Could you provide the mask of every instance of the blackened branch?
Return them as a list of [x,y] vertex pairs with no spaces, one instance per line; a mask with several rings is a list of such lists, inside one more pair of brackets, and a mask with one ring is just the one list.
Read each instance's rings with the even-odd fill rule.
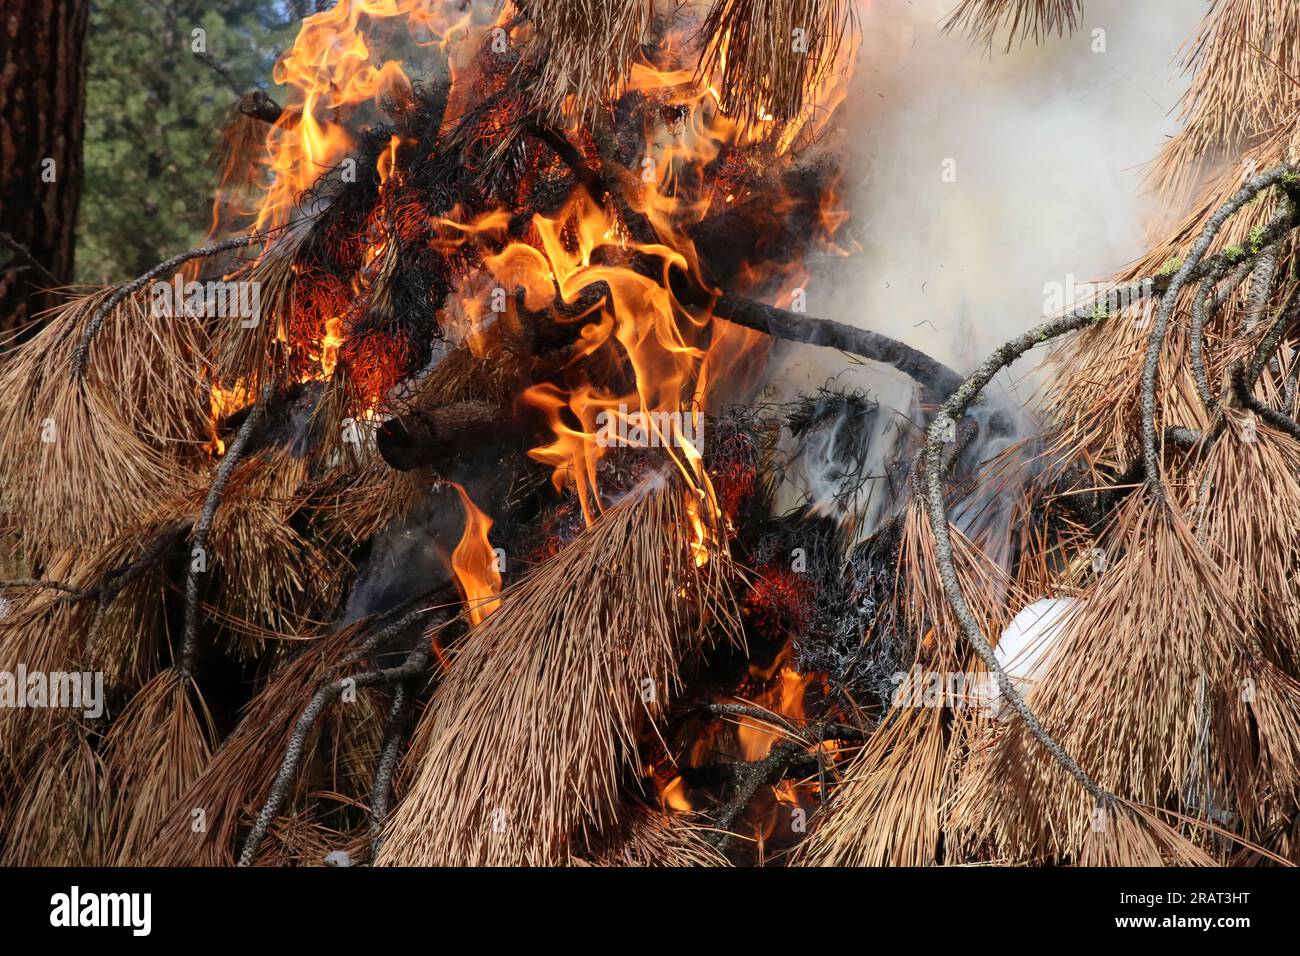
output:
[[238,863],[240,867],[250,866],[255,858],[259,846],[288,797],[310,735],[323,712],[346,691],[404,682],[423,673],[431,656],[429,648],[422,643],[409,654],[404,663],[392,668],[376,669],[337,679],[319,688],[299,717],[288,743],[286,752],[267,799],[245,841]]
[[780,728],[792,736],[774,746],[764,758],[753,762],[723,765],[713,769],[734,781],[737,787],[730,800],[720,808],[714,819],[717,831],[709,838],[719,850],[726,851],[734,835],[731,830],[746,810],[761,787],[779,782],[794,768],[807,772],[823,770],[819,753],[810,753],[809,748],[828,740],[864,740],[867,733],[861,729],[832,721],[801,726],[783,717],[760,708],[742,704],[714,703],[703,706],[706,712],[719,716],[740,716],[768,723]]
[[714,824],[719,830],[709,838],[719,850],[725,851],[730,844],[734,834],[729,832],[749,806],[760,787],[778,782],[784,775],[788,767],[802,755],[807,747],[800,741],[788,740],[774,746],[764,759],[736,767],[738,782],[736,791],[715,817]]
[[836,722],[824,722],[813,724],[801,725],[783,716],[756,706],[736,703],[710,703],[703,706],[704,712],[720,717],[731,716],[747,717],[776,726],[790,734],[797,734],[806,737],[820,734],[820,740],[860,740],[865,738],[866,732],[856,727]]
[[937,400],[950,395],[962,382],[961,375],[922,352],[880,333],[829,320],[794,313],[733,294],[724,294],[714,305],[714,315],[740,325],[779,338],[838,349],[868,359],[893,366],[916,380]]
[[[235,438],[231,443],[217,469],[194,530],[193,553],[199,556],[205,568],[208,539],[222,492],[260,420],[273,389],[273,383],[266,382],[256,403],[245,418]],[[178,670],[185,676],[191,676],[196,648],[199,612],[199,563],[191,559],[187,573],[185,593],[185,611],[183,637],[177,663]]]

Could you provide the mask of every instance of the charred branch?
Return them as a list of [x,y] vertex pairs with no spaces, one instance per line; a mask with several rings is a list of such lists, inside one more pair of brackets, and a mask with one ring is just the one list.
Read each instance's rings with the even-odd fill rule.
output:
[[789,733],[806,737],[811,734],[821,740],[860,740],[865,739],[867,732],[862,729],[838,722],[830,721],[802,726],[783,716],[761,708],[749,705],[729,703],[708,703],[702,709],[705,713],[721,717],[746,717],[778,727]]
[[199,611],[199,568],[206,565],[205,554],[208,538],[225,485],[248,444],[262,412],[272,393],[273,384],[269,382],[263,386],[258,402],[246,417],[217,469],[195,529],[193,544],[194,553],[203,559],[191,561],[187,574],[185,590],[185,612],[183,636],[177,666],[181,674],[188,677],[192,674],[197,638]]
[[837,349],[868,359],[893,366],[916,380],[936,399],[950,395],[961,383],[961,377],[946,366],[922,352],[883,334],[830,320],[801,315],[732,294],[724,294],[714,306],[714,315],[737,324],[779,338]]
[[381,651],[389,644],[396,641],[416,625],[424,622],[435,614],[441,613],[445,615],[456,599],[454,587],[448,585],[431,592],[420,594],[410,598],[388,612],[387,617],[398,616],[369,634],[361,644],[349,651],[342,661],[342,666],[347,666]]
[[288,743],[285,755],[266,801],[245,841],[238,863],[242,867],[250,866],[256,856],[257,851],[271,824],[287,799],[310,735],[323,712],[346,691],[385,685],[408,680],[423,673],[431,656],[429,649],[421,645],[411,652],[404,663],[392,668],[376,669],[337,679],[318,689],[298,719]]
[[425,410],[415,410],[386,422],[378,430],[376,440],[378,449],[385,462],[395,469],[405,471],[442,462],[455,456],[502,444],[515,434],[515,424],[508,410],[484,401],[467,401]]
[[[822,221],[822,201],[833,178],[831,168],[821,165],[794,168],[776,179],[766,188],[757,189],[751,198],[726,205],[687,230],[697,250],[708,281],[718,288],[733,288],[747,267],[783,259],[789,249],[805,247],[825,231]],[[779,204],[773,204],[770,198],[773,192],[783,198]]]
[[789,740],[775,745],[765,758],[735,769],[738,782],[734,795],[720,810],[713,821],[719,832],[713,834],[712,841],[719,850],[725,851],[734,837],[730,830],[742,816],[762,786],[778,783],[789,768],[807,749],[801,741]]

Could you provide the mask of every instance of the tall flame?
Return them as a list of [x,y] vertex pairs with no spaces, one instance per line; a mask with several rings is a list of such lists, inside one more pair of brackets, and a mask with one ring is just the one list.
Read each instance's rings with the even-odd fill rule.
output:
[[462,595],[471,624],[476,626],[497,610],[501,602],[497,596],[501,592],[502,580],[497,554],[488,540],[493,521],[473,503],[463,486],[449,482],[459,495],[466,517],[465,527],[460,540],[453,552],[451,562],[454,579]]
[[416,0],[344,0],[330,10],[305,18],[292,48],[277,61],[272,75],[276,83],[289,86],[292,97],[267,139],[267,165],[271,180],[255,224],[258,230],[272,229],[292,221],[298,199],[320,176],[342,161],[355,146],[354,138],[340,119],[348,109],[369,101],[378,103],[386,96],[411,85],[400,63],[376,57],[364,33],[370,21],[403,16],[413,28],[429,25],[428,4]]
[[[556,488],[572,486],[588,524],[606,507],[597,482],[598,465],[612,443],[662,448],[666,460],[686,478],[691,552],[700,565],[725,544],[720,509],[704,467],[700,428],[711,388],[741,363],[758,336],[714,324],[709,309],[677,301],[669,276],[687,277],[693,288],[709,289],[687,229],[739,196],[718,169],[788,155],[825,124],[845,86],[833,70],[808,99],[813,106],[797,119],[778,122],[763,110],[754,124],[727,115],[716,87],[689,68],[664,68],[644,57],[633,64],[626,89],[655,97],[659,116],[680,119],[648,124],[640,176],[606,183],[649,228],[633,236],[617,201],[576,188],[556,214],[534,214],[528,233],[507,232],[515,212],[509,201],[473,222],[459,222],[457,210],[433,220],[436,248],[492,241],[483,265],[500,287],[523,290],[528,311],[548,310],[557,297],[570,306],[597,288],[601,299],[571,322],[581,323],[577,348],[564,374],[531,387],[522,396],[549,424],[551,439],[530,451],[533,458],[550,466]],[[527,37],[528,21],[503,8],[495,25],[474,28],[468,13],[420,0],[342,0],[332,9],[306,18],[291,50],[275,66],[274,79],[290,89],[285,110],[266,140],[268,185],[255,223],[261,230],[292,224],[305,192],[354,150],[355,109],[412,87],[401,63],[385,57],[380,39],[394,34],[390,20],[404,26],[415,44],[447,50],[452,38],[487,29],[506,30],[513,44]],[[378,162],[381,201],[362,241],[366,244],[348,302],[346,284],[309,317],[312,330],[285,344],[310,360],[307,377],[333,378],[355,329],[349,308],[366,301],[369,288],[396,259],[386,197],[401,177],[396,136]],[[469,514],[457,575],[467,593],[492,594],[486,566],[471,560],[472,551],[487,551],[487,520],[459,488]],[[671,55],[691,48],[689,29],[678,26],[660,46]],[[584,128],[563,132],[590,154],[594,144]],[[580,372],[585,359],[612,371],[596,380]],[[517,327],[522,321],[512,296],[502,320]],[[452,63],[454,113],[475,90],[458,91]],[[837,226],[839,213],[831,205],[821,211],[824,224]],[[752,276],[759,283],[781,276]]]

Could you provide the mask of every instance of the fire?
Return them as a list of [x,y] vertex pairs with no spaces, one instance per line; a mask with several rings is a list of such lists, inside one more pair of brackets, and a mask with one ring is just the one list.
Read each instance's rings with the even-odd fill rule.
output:
[[600,438],[603,426],[613,425],[620,436],[646,429],[650,434],[627,442],[662,447],[697,489],[707,487],[699,453],[690,437],[697,415],[699,370],[707,352],[700,323],[674,298],[666,283],[617,262],[635,251],[662,260],[664,270],[689,267],[685,255],[663,244],[641,244],[623,239],[612,206],[603,209],[590,197],[579,190],[558,217],[535,216],[533,223],[541,248],[514,242],[487,265],[505,286],[523,285],[526,308],[543,308],[557,294],[567,304],[575,303],[587,288],[603,285],[606,293],[598,311],[583,328],[579,358],[603,352],[620,365],[630,366],[634,389],[625,392],[588,382],[565,388],[549,383],[530,389],[523,398],[546,413],[556,440],[532,450],[533,458],[552,466],[557,487],[573,482],[588,522],[603,508],[596,483],[596,465],[608,446]]
[[693,809],[692,804],[686,794],[686,787],[684,779],[680,775],[671,779],[662,789],[659,794],[662,806],[667,809],[680,813],[690,813]]
[[[793,120],[778,122],[764,112],[756,124],[745,124],[725,113],[713,78],[699,78],[691,67],[661,67],[644,58],[633,65],[627,90],[654,96],[677,121],[646,130],[643,169],[635,188],[608,181],[649,228],[633,238],[617,203],[576,188],[559,213],[533,216],[528,235],[505,242],[512,211],[503,207],[466,224],[455,213],[434,219],[435,249],[491,240],[498,248],[485,250],[484,265],[503,290],[522,287],[527,310],[547,309],[556,298],[570,305],[594,287],[604,290],[599,304],[571,321],[581,322],[580,345],[563,380],[540,383],[522,396],[548,420],[553,439],[531,450],[532,457],[550,466],[556,488],[572,486],[589,524],[604,508],[597,480],[597,465],[606,452],[602,425],[624,434],[633,420],[651,423],[643,438],[622,443],[657,446],[688,481],[692,552],[699,564],[726,539],[719,531],[720,510],[704,469],[698,429],[712,383],[727,379],[717,372],[738,367],[759,336],[715,330],[709,309],[679,303],[668,280],[671,275],[685,276],[695,288],[709,289],[687,230],[715,207],[746,198],[739,178],[744,163],[785,156],[824,125],[843,84],[826,79],[808,100],[815,105]],[[255,227],[269,230],[294,222],[301,198],[358,146],[346,123],[351,112],[412,88],[401,62],[383,57],[376,36],[393,34],[387,20],[403,24],[416,44],[447,50],[453,38],[475,33],[469,13],[432,9],[422,0],[342,0],[335,8],[306,18],[293,46],[276,65],[275,81],[290,87],[289,103],[266,141],[268,184]],[[311,363],[301,377],[330,379],[337,371],[359,308],[363,310],[377,278],[390,268],[395,250],[391,186],[402,183],[396,135],[377,163],[381,195],[350,290],[338,290],[314,306],[315,331],[290,334],[287,349],[300,350]],[[594,383],[575,373],[578,361],[596,355],[627,372]],[[681,26],[662,45],[670,53],[690,49],[691,35]],[[527,35],[504,8],[494,28]],[[502,321],[519,328],[513,295]],[[726,342],[724,358],[711,358],[716,342]],[[823,211],[826,224],[838,224],[834,207]],[[584,130],[566,130],[564,134],[589,143]],[[365,396],[373,407],[383,396]],[[725,159],[720,173],[711,166]]]
[[[420,46],[446,46],[454,32],[463,32],[469,14],[452,19],[453,11],[418,0],[342,0],[334,8],[305,18],[292,48],[274,65],[273,80],[289,89],[285,107],[266,137],[262,199],[253,223],[254,230],[272,232],[295,223],[319,207],[302,209],[303,198],[329,174],[355,159],[358,144],[352,130],[364,124],[353,115],[369,104],[380,108],[385,100],[410,93],[411,84],[401,63],[377,53],[378,43],[370,33],[392,33],[387,26],[375,29],[385,21],[404,23],[412,40]],[[341,309],[316,316],[313,334],[280,334],[287,352],[300,351],[297,376],[301,379],[329,379],[336,371],[352,317]],[[375,222],[362,258],[362,265],[352,280],[352,295],[347,304],[363,310],[368,289],[391,263],[392,237],[388,222]],[[398,140],[395,136],[377,164],[382,193],[397,174]],[[363,397],[372,408],[383,397],[372,390]],[[385,201],[377,208],[388,216]]]
[[217,435],[216,426],[221,420],[250,404],[253,399],[251,391],[240,381],[228,388],[224,388],[218,383],[213,384],[209,393],[209,405],[211,416],[209,424],[210,438],[206,448],[218,457],[225,454],[225,442]]
[[[295,355],[294,375],[353,384],[373,413],[393,380],[413,372],[378,339],[362,342],[390,274],[416,237],[432,255],[469,264],[456,275],[456,304],[439,312],[440,327],[480,355],[503,333],[521,339],[531,321],[571,322],[575,340],[561,368],[525,390],[519,400],[540,414],[550,433],[528,454],[549,468],[555,489],[571,491],[588,525],[610,504],[599,484],[599,465],[614,444],[653,448],[685,478],[683,532],[697,567],[727,550],[726,520],[704,463],[703,418],[721,385],[733,386],[758,367],[768,340],[754,332],[714,320],[711,303],[719,296],[700,262],[690,230],[710,216],[761,201],[779,217],[797,201],[778,190],[757,197],[754,186],[825,131],[846,87],[843,72],[826,70],[799,117],[778,120],[765,108],[752,123],[727,113],[716,75],[701,77],[683,54],[696,40],[681,26],[633,65],[626,89],[649,99],[639,169],[629,170],[602,157],[600,130],[574,125],[558,131],[581,160],[599,161],[601,190],[582,177],[565,199],[525,218],[512,195],[431,215],[420,203],[401,163],[414,149],[394,134],[377,159],[378,201],[337,239],[347,266],[299,274],[293,317],[279,317],[283,349]],[[529,27],[505,4],[495,25],[474,25],[468,13],[418,0],[341,0],[334,8],[306,19],[292,49],[276,65],[275,80],[289,87],[286,109],[266,140],[266,189],[254,226],[265,231],[290,225],[317,210],[320,180],[356,152],[366,109],[408,95],[413,87],[401,63],[384,55],[384,42],[403,28],[418,46],[447,52],[454,37],[478,48],[489,29],[504,30],[512,46],[526,40]],[[457,484],[466,523],[450,563],[474,626],[500,606],[501,574],[489,538],[492,522]],[[790,666],[788,649],[767,674],[750,674],[759,705],[799,723],[815,680]],[[807,284],[802,262],[793,255],[782,266],[732,275],[730,291],[755,292],[784,305]],[[744,718],[732,726],[740,757],[760,760],[784,733]],[[449,57],[452,87],[447,106],[447,123],[476,107],[477,82],[460,83],[456,61]],[[827,240],[845,221],[835,188],[823,193],[815,218]],[[680,776],[663,791],[667,806],[690,807]],[[794,800],[794,784],[782,784],[777,799]],[[213,414],[229,400],[214,387]],[[502,300],[488,308],[481,293],[490,292]],[[504,106],[499,128],[515,120]]]
[[[801,673],[788,663],[793,649],[787,644],[770,669],[766,671],[751,665],[751,676],[767,681],[767,686],[752,703],[797,724],[806,720],[806,700],[808,692],[820,675]],[[784,735],[774,726],[749,717],[741,717],[736,732],[744,758],[748,761],[763,759]]]
[[[793,644],[787,643],[768,666],[749,664],[746,685],[752,689],[747,696],[715,695],[714,700],[720,703],[735,703],[771,714],[770,720],[748,714],[720,717],[699,727],[681,762],[686,768],[699,769],[718,762],[750,764],[765,759],[777,744],[797,736],[812,723],[811,709],[826,696],[824,675],[800,672],[793,664]],[[764,842],[791,831],[781,824],[795,808],[807,813],[815,809],[819,788],[818,780],[783,779],[768,786],[755,800],[745,818],[761,859]],[[647,776],[656,790],[661,806],[667,811],[686,813],[699,809],[701,791],[693,789],[675,763],[664,756],[647,767]],[[803,737],[808,753],[819,755],[829,769],[844,757],[837,742]]]
[[428,5],[420,0],[350,0],[304,20],[293,47],[274,65],[274,82],[290,87],[292,98],[267,138],[267,167],[270,184],[256,220],[256,229],[265,230],[285,225],[293,219],[300,195],[355,148],[354,138],[339,118],[348,110],[368,101],[377,103],[398,90],[409,89],[410,83],[400,63],[375,57],[364,33],[370,21],[404,16],[413,30],[432,27]]
[[451,562],[454,579],[461,593],[472,625],[477,626],[500,606],[499,594],[501,590],[502,580],[497,555],[489,540],[489,532],[493,523],[471,500],[467,492],[460,484],[449,482],[459,495],[466,517],[465,527],[460,540],[453,552]]
[[321,340],[321,347],[320,364],[322,376],[328,379],[333,373],[337,364],[338,349],[343,344],[342,331],[342,318],[334,317],[326,320],[325,327],[325,333]]
[[[572,482],[589,523],[602,508],[595,470],[606,447],[598,440],[599,422],[623,423],[633,412],[643,421],[697,424],[709,398],[709,387],[718,371],[736,368],[759,339],[755,333],[730,334],[713,328],[712,315],[686,307],[674,296],[669,278],[675,270],[708,288],[686,228],[704,218],[714,203],[732,203],[735,192],[695,188],[709,179],[705,169],[730,148],[756,145],[772,132],[766,122],[756,128],[740,124],[722,111],[715,91],[699,86],[690,70],[663,70],[643,61],[634,65],[629,90],[655,93],[682,112],[681,128],[648,136],[640,191],[625,198],[653,229],[653,241],[634,241],[612,202],[604,207],[579,191],[559,217],[533,219],[540,241],[536,246],[520,244],[498,257],[499,278],[527,289],[530,308],[540,308],[555,290],[566,303],[573,303],[583,291],[603,283],[607,290],[598,314],[584,329],[583,356],[614,346],[632,368],[636,390],[620,394],[586,381],[566,389],[549,383],[533,388],[524,397],[547,416],[555,441],[532,450],[533,457],[552,466],[556,487]],[[671,424],[666,428],[652,427],[648,444],[662,446],[692,488],[685,506],[691,523],[691,548],[698,565],[707,562],[710,549],[720,546],[719,510],[695,436],[699,430]],[[782,128],[774,153],[781,156],[823,116],[814,111]],[[633,252],[660,260],[662,273],[652,279],[622,263]],[[821,215],[828,226],[841,224],[829,206]],[[715,340],[726,343],[720,357],[714,355]]]
[[229,388],[224,388],[219,384],[214,384],[211,389],[209,399],[211,413],[214,420],[220,420],[241,409],[250,403],[252,396],[249,389],[241,383],[237,383]]
[[[708,562],[711,547],[715,546],[712,527],[701,516],[701,503],[694,497],[688,496],[685,504],[691,535],[689,545],[696,566],[701,567]],[[720,512],[715,501],[710,503],[713,515],[718,515]],[[708,489],[712,491],[711,482]]]

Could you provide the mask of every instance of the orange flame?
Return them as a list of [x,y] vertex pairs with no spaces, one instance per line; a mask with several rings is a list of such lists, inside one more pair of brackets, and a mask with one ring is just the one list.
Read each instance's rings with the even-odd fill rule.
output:
[[489,532],[494,522],[473,503],[465,489],[457,483],[448,482],[459,494],[466,516],[466,523],[460,540],[453,552],[451,562],[454,579],[463,598],[472,625],[477,626],[500,606],[499,594],[501,590],[502,580],[497,554],[489,542]]
[[[738,368],[760,337],[715,327],[708,308],[686,307],[673,295],[669,274],[687,275],[696,288],[708,289],[688,230],[716,205],[743,199],[743,176],[718,176],[712,163],[739,167],[791,154],[825,126],[846,84],[835,70],[810,94],[804,115],[780,122],[761,110],[758,122],[748,125],[725,112],[712,77],[701,81],[692,68],[663,68],[643,58],[632,66],[626,89],[652,95],[662,106],[657,115],[681,117],[676,123],[648,123],[641,174],[610,185],[653,232],[632,237],[616,202],[576,189],[557,214],[535,215],[527,239],[505,242],[512,211],[507,204],[467,224],[454,212],[433,221],[436,249],[490,238],[496,250],[482,261],[493,279],[511,294],[499,320],[516,329],[521,322],[512,291],[522,287],[524,306],[531,311],[548,308],[557,297],[569,305],[597,286],[604,290],[602,300],[571,321],[581,323],[578,347],[562,379],[535,385],[521,397],[544,414],[553,438],[529,453],[551,467],[555,487],[573,486],[588,524],[605,508],[597,481],[598,464],[611,443],[660,448],[686,480],[692,556],[699,565],[725,546],[717,500],[703,465],[701,426],[711,387]],[[354,150],[355,111],[411,87],[401,63],[383,56],[380,38],[393,33],[386,21],[397,19],[417,44],[447,49],[453,39],[492,28],[444,5],[436,11],[424,0],[341,0],[333,9],[306,18],[292,48],[276,63],[274,79],[290,88],[285,110],[266,140],[268,186],[255,223],[262,230],[293,223],[301,195]],[[354,325],[346,308],[346,286],[310,320],[319,325],[292,346],[306,351],[309,378],[334,376]],[[386,214],[369,223],[361,264],[352,280],[353,301],[361,303],[375,279],[392,264],[396,244]],[[396,136],[378,162],[382,199],[400,178]],[[682,25],[661,44],[670,57],[692,47],[690,29]],[[592,382],[578,370],[584,359],[617,371]],[[494,27],[509,31],[529,29],[503,7]],[[819,215],[828,230],[842,222],[832,197]],[[473,90],[459,91],[453,62],[453,116]],[[654,270],[634,266],[633,259],[658,262]],[[464,308],[471,322],[483,313]],[[583,130],[568,130],[583,143]]]
[[[765,670],[751,664],[751,676],[768,681],[768,686],[752,703],[798,724],[806,719],[806,702],[809,689],[821,676],[815,673],[800,673],[789,662],[793,654],[793,646],[787,645],[780,653],[769,669]],[[783,735],[777,728],[749,717],[741,717],[737,726],[737,738],[745,759],[750,761],[763,759]]]
[[209,395],[209,405],[211,417],[209,423],[210,438],[206,449],[219,457],[225,454],[226,447],[224,442],[217,434],[216,429],[219,422],[223,419],[248,405],[254,399],[251,391],[243,382],[237,382],[228,388],[223,388],[218,382],[212,385]]

